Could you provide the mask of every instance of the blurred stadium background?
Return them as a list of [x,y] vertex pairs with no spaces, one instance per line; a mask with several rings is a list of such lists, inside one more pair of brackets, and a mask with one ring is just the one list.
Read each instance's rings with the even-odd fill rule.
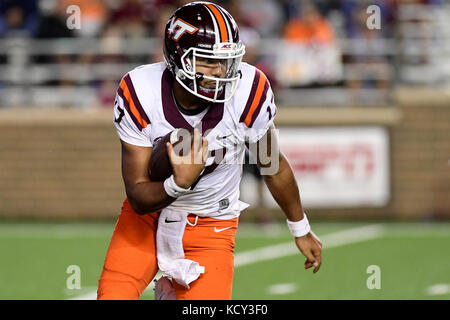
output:
[[[267,74],[275,91],[278,110],[276,124],[280,131],[281,149],[288,157],[298,179],[303,204],[315,231],[324,241],[324,265],[317,275],[302,270],[303,258],[296,254],[281,212],[275,205],[254,168],[246,165],[242,185],[242,199],[253,205],[242,214],[236,249],[236,267],[233,299],[450,299],[450,2],[442,0],[386,0],[382,1],[330,0],[312,1],[290,0],[214,1],[226,8],[237,20],[247,52],[244,60],[257,66]],[[125,195],[120,174],[120,145],[111,120],[115,92],[121,77],[136,66],[162,60],[161,41],[165,24],[172,11],[188,1],[160,0],[0,0],[0,280],[0,299],[93,299],[108,244]],[[69,289],[67,268],[72,265],[80,266],[82,287]],[[381,273],[381,289],[369,289],[370,266],[378,266]],[[153,299],[151,288],[141,298]]]

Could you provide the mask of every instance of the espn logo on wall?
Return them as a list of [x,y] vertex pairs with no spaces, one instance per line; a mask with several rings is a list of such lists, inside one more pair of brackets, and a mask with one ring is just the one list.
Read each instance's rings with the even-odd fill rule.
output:
[[[356,207],[360,206],[379,207],[387,205],[390,195],[389,152],[389,136],[387,130],[381,127],[315,127],[313,128],[279,128],[280,148],[289,160],[299,185],[300,193],[302,201],[306,207]],[[265,201],[276,206],[267,192]]]

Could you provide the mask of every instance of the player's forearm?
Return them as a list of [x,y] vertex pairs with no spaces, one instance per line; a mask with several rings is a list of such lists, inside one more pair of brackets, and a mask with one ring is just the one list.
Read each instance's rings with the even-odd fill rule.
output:
[[176,199],[169,196],[164,189],[163,182],[141,182],[126,188],[127,196],[131,206],[136,213],[140,214],[144,214],[154,212],[159,210],[171,204]]
[[285,214],[288,220],[293,221],[298,221],[303,219],[303,211],[300,198],[299,189],[292,170],[286,158],[280,153],[279,171],[273,175],[264,175],[264,180],[273,197]]

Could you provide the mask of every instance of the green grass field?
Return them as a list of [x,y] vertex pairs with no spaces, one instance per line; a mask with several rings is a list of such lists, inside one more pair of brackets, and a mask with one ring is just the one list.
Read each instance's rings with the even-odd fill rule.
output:
[[[252,225],[240,225],[237,238],[233,299],[450,299],[450,223],[329,223],[312,221],[313,230],[324,242],[322,269],[316,274],[303,269],[304,257],[295,251],[294,243],[285,225],[277,225],[262,229]],[[109,241],[115,223],[44,223],[0,222],[0,299],[56,299],[93,298]],[[81,271],[81,289],[67,290],[66,283],[69,276],[66,272],[69,265],[78,265]],[[379,266],[381,289],[367,289],[367,279],[373,275],[367,272],[367,268],[374,265]],[[153,299],[153,292],[150,288],[142,294],[142,299]]]

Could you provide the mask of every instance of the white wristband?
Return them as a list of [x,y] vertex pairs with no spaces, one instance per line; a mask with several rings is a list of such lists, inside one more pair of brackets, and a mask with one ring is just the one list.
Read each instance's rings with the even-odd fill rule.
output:
[[165,180],[163,185],[165,190],[168,195],[174,198],[177,198],[185,194],[190,189],[185,189],[181,187],[178,186],[174,180],[174,176],[172,174],[170,177]]
[[303,213],[304,217],[301,221],[294,222],[287,220],[287,222],[289,229],[291,233],[294,237],[301,237],[309,233],[311,230],[307,217],[305,213]]

